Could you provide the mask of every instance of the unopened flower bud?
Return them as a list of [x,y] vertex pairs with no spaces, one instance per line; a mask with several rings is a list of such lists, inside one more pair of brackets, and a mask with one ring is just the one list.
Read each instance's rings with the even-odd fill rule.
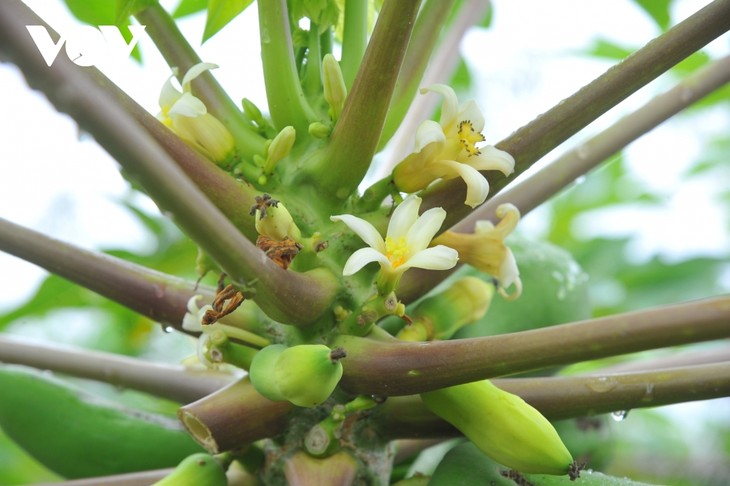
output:
[[330,106],[332,119],[337,120],[343,108],[347,95],[347,91],[341,70],[339,64],[332,54],[328,54],[323,57],[322,66],[323,86],[325,99]]
[[264,215],[260,209],[256,209],[255,216],[255,228],[260,234],[274,239],[280,241],[289,238],[297,242],[301,241],[301,232],[286,207],[279,201],[277,204],[268,206]]
[[319,139],[323,139],[329,136],[331,132],[331,128],[328,126],[320,122],[314,122],[309,125],[308,129],[309,135],[315,138]]
[[296,130],[291,126],[287,126],[277,134],[268,147],[265,165],[264,166],[264,172],[268,174],[272,173],[276,164],[282,159],[288,155],[294,145],[296,138]]
[[413,322],[399,333],[398,338],[405,340],[418,341],[449,339],[461,328],[482,318],[487,311],[495,292],[495,286],[475,277],[464,277],[455,282],[452,286],[445,291],[424,300],[417,305],[409,315]]
[[457,428],[485,454],[503,465],[523,473],[531,473],[561,475],[567,474],[573,460],[571,455],[553,426],[542,414],[518,396],[502,390],[487,380],[484,380],[445,388],[420,394],[424,402],[430,410]]

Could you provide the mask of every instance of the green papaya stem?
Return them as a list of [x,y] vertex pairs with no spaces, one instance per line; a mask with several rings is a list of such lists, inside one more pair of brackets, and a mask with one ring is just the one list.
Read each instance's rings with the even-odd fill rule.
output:
[[[730,29],[730,0],[716,0],[647,44],[566,99],[498,143],[497,147],[510,153],[516,160],[515,172],[506,178],[493,172],[484,173],[490,183],[492,196],[498,192],[542,157],[633,93],[656,78],[661,74]],[[445,227],[452,226],[470,213],[471,209],[463,203],[465,196],[465,185],[459,180],[453,179],[436,184],[424,192],[423,209],[442,207],[448,212]]]
[[331,140],[324,157],[320,158],[315,166],[309,168],[315,175],[323,195],[342,201],[355,191],[370,166],[382,129],[419,6],[421,0],[386,0],[383,6],[359,71],[331,136]]
[[[442,28],[449,18],[449,14],[455,3],[455,0],[426,0],[417,17],[395,88],[392,102],[387,114],[378,146],[378,150],[382,148],[394,134],[403,120],[420,85],[425,71],[441,33]],[[415,134],[415,130],[411,133]]]
[[730,341],[723,344],[697,346],[691,350],[684,350],[678,352],[656,357],[649,359],[633,360],[611,365],[601,368],[593,373],[610,374],[659,370],[659,369],[683,367],[708,364],[718,362],[730,362]]
[[287,429],[290,412],[296,408],[288,401],[274,402],[265,398],[257,392],[247,378],[243,378],[211,394],[181,408],[178,413],[179,418],[193,437],[211,453],[218,453],[240,448],[244,445],[264,438],[277,436]]
[[105,90],[94,83],[70,60],[59,57],[51,68],[37,54],[37,48],[23,27],[33,22],[27,15],[28,9],[17,2],[3,2],[0,11],[0,48],[5,56],[18,65],[31,86],[44,92],[58,110],[69,114],[105,148],[147,191],[154,200],[175,219],[176,223],[210,255],[224,270],[235,284],[256,292],[255,301],[271,318],[284,322],[301,325],[315,321],[328,306],[334,291],[333,278],[326,275],[299,274],[281,269],[240,233],[235,227],[183,172],[147,131]]
[[535,330],[478,338],[422,343],[411,343],[394,339],[390,342],[342,335],[334,344],[343,347],[347,353],[347,359],[343,360],[344,372],[341,384],[352,393],[382,395],[407,395],[504,375],[646,350],[729,337],[730,294],[714,298],[626,313]]
[[[231,99],[212,74],[208,71],[200,75],[191,83],[196,96],[202,100],[208,110],[226,126],[233,136],[241,155],[247,158],[263,153],[265,139],[253,130],[242,115],[239,107]],[[178,79],[181,79],[190,67],[201,62],[200,58],[177,27],[175,21],[165,9],[157,2],[149,2],[147,7],[135,13],[137,20],[146,27],[145,31],[153,41],[165,59],[169,66],[178,68]]]
[[212,301],[214,291],[202,285],[195,290],[195,283],[141,266],[112,256],[83,249],[50,237],[0,218],[0,250],[23,259],[125,306],[167,327],[172,327],[181,330],[181,323],[186,311],[188,299],[196,293],[203,295],[206,301]]
[[[730,56],[726,56],[695,72],[669,90],[657,96],[638,109],[622,118],[608,128],[572,149],[516,185],[496,195],[449,229],[458,233],[472,233],[477,221],[487,220],[497,223],[496,210],[503,203],[512,203],[525,215],[571,184],[579,177],[585,175],[625,147],[646,133],[699,100],[730,82]],[[407,273],[402,280],[398,289],[398,296],[405,302],[411,302],[428,292],[451,274],[454,271],[432,272],[415,269]]]
[[344,11],[344,23],[343,30],[342,51],[340,63],[346,87],[350,91],[359,68],[367,46],[368,14],[368,0],[350,0],[345,2]]
[[320,36],[318,32],[318,27],[316,23],[310,21],[310,28],[308,42],[307,57],[306,72],[302,81],[302,87],[306,94],[310,96],[316,95],[321,91],[322,83],[321,65],[322,53],[320,47]]
[[293,126],[299,135],[307,133],[309,124],[317,120],[317,116],[312,110],[303,94],[295,62],[289,20],[287,10],[286,0],[270,0],[258,4],[262,61],[265,84],[270,115],[276,129],[280,130],[287,126]]
[[[693,366],[661,369],[653,371],[590,376],[496,379],[492,382],[502,389],[521,397],[551,420],[572,418],[694,401],[712,399],[730,396],[730,363],[725,362]],[[451,437],[459,435],[458,431],[426,408],[418,395],[388,398],[375,413],[374,422],[378,424],[379,430],[387,439]]]
[[146,361],[110,353],[43,344],[6,336],[0,336],[0,361],[54,371],[77,377],[99,381],[125,388],[130,388],[181,403],[187,403],[211,394],[227,385],[237,378],[233,374],[210,370],[203,371],[195,370],[179,365],[172,365]]

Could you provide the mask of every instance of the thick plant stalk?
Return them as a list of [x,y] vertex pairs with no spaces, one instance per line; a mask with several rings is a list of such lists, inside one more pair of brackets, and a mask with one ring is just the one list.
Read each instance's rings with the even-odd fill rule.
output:
[[276,402],[270,401],[258,393],[247,378],[243,378],[214,393],[188,405],[183,406],[178,412],[178,416],[193,437],[212,453],[217,453],[239,448],[246,444],[265,438],[277,436],[285,431],[288,425],[288,414],[296,407],[287,401]]
[[[641,372],[591,376],[494,379],[494,384],[506,391],[516,394],[536,408],[548,419],[555,420],[614,412],[623,413],[636,409],[730,396],[730,362]],[[449,437],[459,434],[453,427],[426,409],[418,396],[390,397],[377,412],[380,429],[388,439]]]
[[344,4],[344,24],[343,29],[342,52],[340,63],[344,81],[348,91],[351,88],[367,46],[368,24],[368,0],[350,0]]
[[318,278],[307,275],[284,271],[271,261],[238,231],[183,173],[165,151],[109,95],[80,74],[79,67],[68,61],[57,59],[51,69],[43,62],[20,22],[13,15],[16,11],[16,2],[4,2],[0,8],[0,44],[3,52],[21,67],[30,84],[44,91],[58,109],[68,113],[120,162],[147,190],[150,195],[162,208],[170,213],[180,227],[217,261],[236,284],[247,289],[249,295],[256,293],[256,303],[274,319],[297,324],[305,324],[315,321],[327,307],[333,290],[327,275],[321,274]]
[[193,282],[152,270],[112,256],[86,250],[55,239],[0,218],[0,250],[23,259],[119,303],[165,326],[169,326],[181,330],[181,323],[187,309],[187,301],[195,294],[202,294],[207,301],[211,301],[214,293],[211,289],[201,286],[196,290]]
[[[400,71],[393,95],[393,99],[388,112],[379,143],[378,148],[380,149],[385,145],[401,124],[416,93],[440,36],[442,27],[446,24],[454,4],[454,0],[426,0],[418,15],[408,47]],[[448,30],[448,35],[456,34],[460,40],[464,32],[453,28]],[[411,134],[415,133],[415,129]]]
[[[494,196],[450,229],[458,233],[469,233],[474,231],[475,223],[480,220],[488,220],[497,223],[496,210],[499,205],[509,202],[515,205],[523,216],[572,183],[575,179],[588,173],[612,155],[665,121],[726,84],[730,81],[730,56],[726,56],[691,75],[666,92],[657,96],[641,107],[618,121],[600,133],[566,153],[522,182]],[[445,272],[432,272],[416,269],[405,275],[398,289],[398,295],[405,302],[413,301],[429,291],[459,267]]]
[[236,379],[235,375],[210,370],[202,371],[179,366],[149,362],[113,354],[89,350],[66,348],[36,343],[8,337],[0,336],[0,362],[19,364],[42,369],[47,369],[78,377],[101,381],[120,387],[130,388],[182,403],[197,400],[222,388]]
[[695,350],[691,351],[679,352],[644,360],[632,360],[602,368],[594,372],[588,373],[590,375],[610,374],[636,372],[651,371],[669,368],[673,368],[702,365],[713,363],[726,362],[730,362],[730,343],[726,342],[718,346],[710,345],[702,346]]
[[307,133],[309,124],[317,119],[315,115],[304,96],[295,64],[286,0],[269,0],[258,5],[261,42],[261,50],[268,104],[272,120],[276,128],[280,130],[287,126],[293,126],[298,134]]
[[385,120],[397,79],[421,0],[387,0],[383,6],[360,68],[331,137],[330,144],[319,166],[312,168],[323,193],[333,196],[335,200],[343,200],[355,191],[371,164]]
[[[704,46],[730,29],[730,0],[716,0],[652,41],[575,93],[498,143],[497,147],[510,153],[516,160],[515,172],[507,178],[489,173],[485,173],[490,182],[491,193],[495,194],[546,154],[630,95],[691,54]],[[470,208],[464,204],[465,187],[461,181],[454,179],[437,184],[427,190],[424,196],[424,210],[433,207],[442,207],[447,210],[448,216],[444,226],[451,226],[470,213]]]
[[394,340],[389,341],[343,336],[336,343],[347,351],[347,359],[343,360],[344,372],[341,384],[352,393],[389,396],[409,395],[488,378],[645,350],[730,337],[730,295],[720,297],[632,312],[534,330],[487,337],[435,342],[413,343]]

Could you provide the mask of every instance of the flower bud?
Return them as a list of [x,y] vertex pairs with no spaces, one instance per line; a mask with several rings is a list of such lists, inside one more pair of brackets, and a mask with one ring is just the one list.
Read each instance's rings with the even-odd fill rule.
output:
[[464,277],[455,282],[452,286],[445,291],[421,301],[409,314],[413,322],[402,330],[398,335],[399,339],[414,341],[422,341],[438,339],[442,340],[451,338],[459,329],[480,319],[487,312],[495,291],[495,286],[475,277]]
[[573,461],[572,457],[553,426],[542,414],[519,397],[500,389],[487,380],[484,380],[441,389],[420,394],[424,402],[430,410],[456,427],[485,454],[503,465],[523,473],[531,473],[561,475],[567,474]]
[[283,203],[279,202],[275,205],[267,206],[265,215],[263,215],[260,209],[256,209],[255,214],[255,228],[260,234],[274,239],[278,241],[282,241],[288,237],[296,242],[301,241],[301,232]]
[[269,145],[267,150],[266,161],[264,165],[264,172],[268,174],[272,173],[276,164],[282,159],[288,155],[294,145],[296,138],[296,130],[291,126],[287,126],[279,132]]
[[343,369],[340,359],[345,356],[342,350],[332,350],[324,345],[299,345],[287,348],[282,345],[271,345],[258,352],[250,365],[250,375],[252,383],[259,393],[272,400],[278,401],[287,400],[296,405],[304,407],[314,407],[324,402],[332,393],[342,377]]
[[331,131],[330,127],[320,122],[314,122],[309,125],[308,129],[309,135],[313,137],[313,138],[322,139],[326,138],[330,135]]
[[326,54],[323,59],[322,64],[323,90],[325,99],[330,106],[332,119],[336,121],[342,111],[346,99],[347,91],[341,70],[339,64],[332,54]]

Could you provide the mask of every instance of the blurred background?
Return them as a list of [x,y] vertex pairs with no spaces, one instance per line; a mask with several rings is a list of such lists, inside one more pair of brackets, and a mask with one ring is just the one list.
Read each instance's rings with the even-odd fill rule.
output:
[[[598,169],[523,219],[520,229],[523,238],[545,240],[567,250],[588,276],[585,284],[594,317],[726,293],[730,288],[730,95],[727,86],[635,142]],[[0,64],[0,217],[88,249],[104,251],[163,271],[193,278],[196,249],[171,223],[161,218],[155,204],[130,186],[114,161],[66,115],[57,113],[41,94],[31,91],[15,66]],[[493,144],[579,89],[621,59],[709,2],[682,0],[588,2],[573,0],[548,2],[493,0],[490,16],[467,33],[457,53],[458,67],[452,82],[462,99],[475,98],[486,116],[486,140]],[[7,334],[131,355],[155,361],[177,362],[194,352],[194,342],[183,336],[163,333],[154,323],[18,259],[0,253],[0,329]],[[592,424],[593,467],[607,473],[660,484],[683,485],[725,485],[730,479],[730,402],[726,399],[654,409],[636,410],[617,420],[601,417]],[[204,13],[181,17],[178,24],[204,60],[221,65],[215,74],[235,101],[247,97],[265,110],[266,100],[261,74],[255,4],[200,47],[205,21]],[[142,61],[110,62],[96,66],[153,114],[158,112],[157,96],[170,71],[148,37],[138,43]],[[542,160],[546,164],[710,61],[728,53],[730,37],[726,34],[609,112]],[[0,484],[22,484],[54,478],[5,438],[0,436]],[[60,33],[78,23],[62,2],[25,1]],[[173,0],[161,2],[172,11],[179,2]],[[573,421],[564,427],[587,427]],[[570,311],[559,317],[570,321]]]

